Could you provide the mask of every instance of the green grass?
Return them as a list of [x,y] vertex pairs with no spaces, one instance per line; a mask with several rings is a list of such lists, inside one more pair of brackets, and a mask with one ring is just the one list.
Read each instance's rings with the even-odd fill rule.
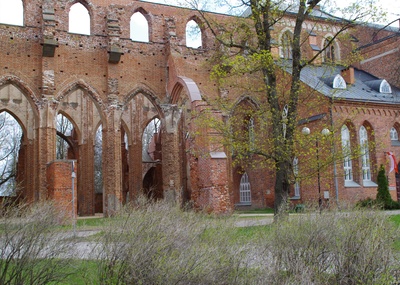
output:
[[274,209],[272,208],[266,208],[264,209],[245,210],[239,210],[235,211],[235,214],[272,214],[274,213]]
[[[390,216],[390,218],[389,218],[399,229],[400,231],[400,215],[392,215],[394,216]],[[393,246],[395,250],[400,251],[400,237],[399,237],[394,241],[394,245]]]

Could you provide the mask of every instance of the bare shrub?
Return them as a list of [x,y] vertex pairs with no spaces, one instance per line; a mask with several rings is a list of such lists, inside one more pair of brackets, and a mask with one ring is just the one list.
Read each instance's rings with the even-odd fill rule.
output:
[[248,270],[247,260],[245,256],[246,250],[234,243],[229,232],[233,226],[232,219],[219,218],[213,219],[198,213],[184,212],[177,207],[165,202],[157,202],[157,203],[137,205],[133,208],[128,208],[118,216],[113,218],[104,230],[104,234],[98,244],[101,246],[99,260],[98,283],[103,284],[240,284],[255,284],[250,277],[252,272]]
[[399,280],[399,271],[395,272],[399,267],[398,253],[393,250],[393,241],[397,233],[394,227],[383,214],[375,211],[357,211],[348,213],[328,212],[320,214],[305,214],[292,217],[275,225],[268,237],[268,244],[269,252],[268,256],[269,284],[390,284]]
[[64,239],[66,234],[56,230],[60,220],[60,216],[51,203],[38,203],[31,206],[23,205],[11,207],[5,212],[0,220],[0,284],[46,284],[50,282],[56,282],[64,280],[69,273],[64,269],[70,261],[73,245],[73,241]]

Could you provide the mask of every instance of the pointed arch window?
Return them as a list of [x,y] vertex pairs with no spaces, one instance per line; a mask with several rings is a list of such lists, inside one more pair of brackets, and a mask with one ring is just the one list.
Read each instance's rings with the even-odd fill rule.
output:
[[391,94],[392,92],[390,84],[389,84],[384,78],[381,82],[379,90],[381,94],[382,93]]
[[338,74],[339,75],[336,75],[333,81],[333,88],[336,89],[346,89],[347,86],[345,81],[343,77],[342,76]]
[[293,37],[291,32],[289,31],[287,31],[283,33],[281,41],[281,58],[290,59],[292,59],[292,45]]
[[141,42],[149,42],[149,25],[147,20],[145,16],[140,12],[135,12],[132,16],[130,22],[130,36],[131,40]]
[[329,37],[324,40],[324,49],[325,47],[324,54],[324,62],[332,62],[332,63],[338,60],[338,52],[336,46],[336,44],[333,40],[332,42],[332,37]]
[[360,148],[361,152],[362,168],[362,172],[363,182],[367,182],[371,181],[371,177],[370,160],[368,142],[368,134],[367,129],[363,126],[361,126],[360,131]]
[[297,157],[296,156],[293,160],[293,173],[295,178],[294,191],[294,197],[296,198],[300,198],[300,182],[298,178],[299,172],[299,162]]
[[390,131],[390,137],[391,141],[397,141],[399,140],[398,133],[396,129],[397,128],[392,127]]
[[343,165],[344,173],[345,183],[348,182],[353,181],[353,175],[352,166],[351,153],[350,136],[350,132],[347,126],[343,124],[341,131],[342,148],[343,156]]
[[202,32],[198,24],[193,20],[191,20],[187,23],[186,28],[186,45],[187,47],[196,48],[201,48],[202,46]]
[[90,17],[89,12],[86,8],[85,6],[78,2],[71,6],[69,13],[69,33],[73,33],[86,35],[90,35]]
[[245,172],[242,176],[240,182],[240,203],[243,204],[251,204],[251,187],[247,173]]
[[248,128],[249,142],[250,150],[254,150],[255,144],[255,137],[254,122],[254,118],[251,117],[248,122]]

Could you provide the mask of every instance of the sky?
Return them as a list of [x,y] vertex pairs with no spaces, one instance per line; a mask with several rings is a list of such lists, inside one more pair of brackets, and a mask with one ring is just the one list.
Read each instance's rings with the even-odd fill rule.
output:
[[[18,14],[9,13],[10,9],[16,11],[22,11],[22,0],[0,0],[0,22],[5,23],[19,25],[23,25],[23,21],[22,16],[18,16]],[[400,18],[400,0],[375,0],[374,2],[377,6],[381,7],[383,11],[387,13],[386,19],[381,18],[375,20],[382,24],[386,24],[396,19]],[[85,27],[89,27],[89,20],[87,12],[85,9],[80,9],[76,7],[80,10],[76,12],[81,14],[77,17],[82,20],[80,22],[72,21],[70,28],[70,32],[85,34],[90,34],[90,31]],[[334,3],[326,7],[325,11],[330,7],[344,7],[354,0],[328,0]],[[178,6],[178,2],[185,2],[185,0],[145,0],[143,1],[151,2],[174,5]],[[143,24],[144,19],[137,18],[134,23],[141,30],[145,29],[147,25]],[[218,12],[226,12],[226,8],[221,7],[215,8],[215,7],[211,10]],[[139,36],[138,41],[147,41],[148,39],[144,36]],[[399,28],[399,22],[397,21],[391,25]],[[209,5],[217,2],[204,1]],[[232,3],[239,0],[226,0]],[[363,0],[363,3],[365,3],[372,0]],[[76,6],[84,6],[80,5],[73,5]],[[18,13],[22,15],[22,12]]]

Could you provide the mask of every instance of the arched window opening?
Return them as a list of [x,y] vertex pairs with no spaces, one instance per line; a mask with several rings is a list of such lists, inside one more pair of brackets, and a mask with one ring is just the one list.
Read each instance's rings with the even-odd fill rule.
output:
[[149,27],[148,22],[144,15],[140,12],[137,12],[132,15],[130,22],[130,36],[131,40],[135,41],[144,42],[149,42]]
[[397,128],[392,127],[390,131],[390,137],[391,141],[397,141],[399,140],[398,133],[396,129]]
[[59,159],[67,159],[71,156],[69,156],[69,151],[72,151],[71,146],[73,142],[73,124],[62,114],[58,114],[57,117],[56,128],[57,132],[56,145],[56,158]]
[[336,89],[346,89],[347,87],[346,83],[344,79],[341,75],[337,74],[339,75],[336,75],[333,81],[333,88]]
[[335,62],[337,59],[337,52],[335,42],[333,42],[331,37],[329,37],[325,39],[324,44],[324,49],[325,47],[324,54],[324,62]]
[[104,192],[103,191],[103,183],[102,162],[102,126],[100,125],[97,130],[95,134],[94,145],[94,174],[95,192],[96,194]]
[[244,173],[241,178],[240,183],[240,203],[243,204],[251,204],[251,187],[247,173]]
[[0,23],[12,25],[23,26],[23,2],[20,0],[0,0]]
[[191,20],[187,23],[186,28],[186,45],[187,47],[196,48],[201,48],[202,46],[202,34],[201,30],[199,26],[194,20]]
[[382,93],[391,94],[392,92],[390,84],[384,79],[381,81],[380,88],[380,93]]
[[252,117],[250,117],[248,121],[247,129],[249,138],[249,148],[250,150],[254,150],[255,146],[255,133],[254,122],[254,118]]
[[22,129],[19,124],[12,115],[7,112],[2,112],[0,115],[0,196],[15,196],[18,190],[17,175],[18,157],[21,146],[22,135],[23,133]]
[[352,166],[351,153],[350,136],[350,132],[347,126],[343,124],[341,131],[342,150],[343,154],[343,162],[344,174],[345,182],[353,181],[353,175]]
[[157,118],[154,118],[154,119],[150,121],[146,127],[143,132],[142,141],[142,154],[143,160],[152,159],[150,160],[154,161],[160,158],[159,155],[159,143],[160,125],[161,121]]
[[80,3],[75,3],[75,4],[71,6],[69,13],[69,32],[72,33],[87,35],[90,35],[90,16],[88,11],[85,6],[84,6]]
[[281,43],[281,58],[290,59],[292,59],[292,33],[288,31],[287,31],[283,33]]
[[365,182],[371,181],[370,159],[369,155],[368,136],[367,129],[363,126],[361,126],[360,131],[360,148],[361,152],[362,168],[362,173],[363,181]]
[[298,159],[296,156],[293,160],[293,172],[295,180],[294,189],[294,197],[296,198],[300,198],[300,182],[298,178],[299,174],[299,164]]

